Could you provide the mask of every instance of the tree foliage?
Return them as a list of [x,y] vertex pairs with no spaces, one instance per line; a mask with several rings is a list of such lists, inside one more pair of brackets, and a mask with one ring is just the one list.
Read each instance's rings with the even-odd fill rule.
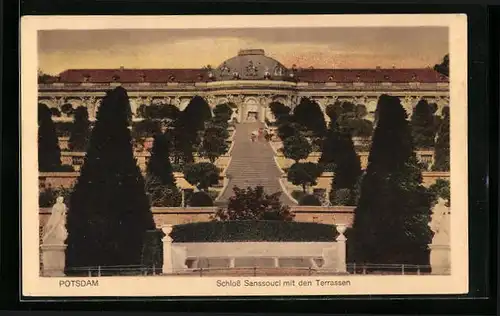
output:
[[344,102],[336,101],[336,102],[327,106],[325,112],[330,118],[330,125],[337,124],[339,129],[355,137],[370,137],[373,132],[373,123],[369,120],[365,119],[367,112],[366,107],[361,104],[356,105],[350,102]]
[[294,108],[293,115],[293,121],[299,124],[312,133],[312,135],[319,137],[323,136],[326,130],[326,125],[323,112],[318,104],[314,101],[308,98],[303,97],[298,105]]
[[69,141],[68,146],[71,151],[86,151],[90,135],[90,125],[87,108],[83,106],[79,106],[75,111],[75,115],[74,122],[71,129],[71,135]]
[[290,108],[279,102],[274,101],[276,102],[271,102],[269,105],[269,109],[270,109],[277,122],[281,122],[288,119],[290,116],[291,108]]
[[158,104],[153,104],[149,105],[143,104],[139,107],[137,111],[137,115],[145,119],[156,120],[176,120],[180,115],[181,111],[175,105],[163,103]]
[[285,157],[294,160],[296,163],[303,159],[307,158],[310,153],[311,153],[312,149],[311,145],[307,139],[307,138],[299,134],[299,135],[286,138],[283,144],[283,153]]
[[323,171],[320,165],[315,163],[309,162],[304,163],[294,163],[289,169],[287,175],[287,179],[295,185],[300,185],[303,189],[304,194],[307,187],[316,185],[318,177],[320,177]]
[[131,118],[130,106],[126,90],[120,86],[106,94],[97,114],[96,122],[91,134],[88,151],[70,199],[69,211],[67,217],[67,227],[68,233],[66,255],[66,263],[67,273],[71,273],[71,268],[78,267],[140,264],[144,236],[146,231],[154,228],[153,218],[144,188],[144,181],[133,153],[129,125]]
[[205,162],[188,164],[184,167],[184,177],[191,185],[195,186],[200,190],[207,191],[209,187],[218,183],[219,181],[219,170],[214,164]]
[[214,220],[221,221],[263,220],[273,220],[290,221],[294,219],[294,214],[290,211],[290,207],[282,204],[280,200],[281,191],[273,194],[266,194],[262,186],[258,186],[254,188],[250,187],[243,189],[236,187],[233,188],[234,194],[229,199],[227,208],[218,210],[214,216]]
[[[354,191],[357,182],[362,173],[360,159],[356,152],[352,139],[347,131],[339,128],[337,121],[331,124],[323,143],[323,152],[318,162],[324,166],[333,165],[333,169],[334,175],[331,183],[330,200],[334,205],[340,203],[337,191],[342,190],[342,201],[343,205],[354,205],[355,201],[355,196]],[[345,191],[350,193],[348,198],[345,197]]]
[[224,124],[226,126],[228,125],[228,121],[229,121],[233,113],[233,111],[231,107],[228,103],[217,104],[213,111],[213,115],[216,122],[220,124]]
[[444,107],[442,114],[443,117],[437,135],[437,139],[435,147],[435,159],[432,170],[436,171],[450,171],[450,120],[449,107]]
[[449,180],[441,179],[437,179],[436,182],[429,187],[429,191],[433,194],[435,203],[437,202],[439,198],[441,198],[445,200],[448,207],[450,206],[450,196],[451,198],[450,191],[450,182]]
[[151,151],[151,155],[146,168],[147,174],[155,177],[159,180],[159,184],[171,187],[175,187],[176,185],[175,179],[173,173],[172,166],[170,160],[169,146],[170,147],[169,141],[166,135],[159,132],[154,138],[153,145]]
[[432,196],[422,184],[422,177],[414,151],[410,128],[406,113],[397,97],[382,95],[377,105],[379,114],[378,123],[373,136],[373,143],[369,157],[369,163],[361,185],[361,194],[355,213],[353,229],[350,235],[350,260],[361,263],[386,264],[429,264],[428,245],[431,241],[432,233],[428,225],[431,213],[430,207]]
[[202,139],[202,133],[205,127],[205,123],[212,117],[212,113],[208,104],[201,96],[195,96],[181,113],[179,117],[173,125],[173,128],[170,134],[176,154],[176,156],[182,156],[184,164],[194,163],[194,158],[193,154],[197,149]]
[[446,54],[440,64],[436,64],[434,67],[434,70],[448,77],[449,77],[449,54]]
[[214,163],[216,159],[224,154],[228,151],[229,147],[227,140],[229,134],[227,130],[227,126],[213,125],[206,128],[204,132],[203,137],[199,151],[200,156],[204,157],[210,160],[211,163]]
[[55,126],[52,120],[52,114],[48,107],[44,104],[38,104],[38,166],[40,172],[54,172],[59,170],[61,166],[61,157],[58,137],[57,136]]
[[181,118],[183,122],[183,127],[188,131],[199,131],[204,129],[205,123],[208,119],[212,118],[212,113],[208,104],[202,97],[198,96],[194,96],[189,103],[186,108],[182,111]]
[[285,141],[289,138],[296,136],[298,137],[302,135],[300,131],[300,126],[296,123],[289,121],[285,121],[281,122],[280,120],[280,124],[279,124],[277,129],[278,133],[278,137],[284,142]]
[[414,144],[416,148],[434,148],[434,141],[436,132],[435,127],[435,118],[434,114],[435,110],[426,100],[422,99],[416,105],[411,118],[411,123],[412,133]]

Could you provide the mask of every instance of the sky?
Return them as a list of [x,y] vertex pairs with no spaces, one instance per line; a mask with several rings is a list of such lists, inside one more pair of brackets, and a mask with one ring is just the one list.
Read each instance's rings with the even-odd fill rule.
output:
[[289,68],[294,64],[299,67],[332,68],[374,68],[378,66],[384,68],[424,68],[441,62],[444,55],[448,53],[448,29],[444,27],[382,27],[378,28],[350,27],[331,27],[327,28],[266,28],[244,29],[188,29],[114,30],[50,30],[38,31],[38,51],[39,69],[48,74],[57,74],[67,69],[88,68],[199,68],[208,65],[216,67],[225,60],[236,55],[240,49],[258,48],[265,50],[267,56],[273,57]]

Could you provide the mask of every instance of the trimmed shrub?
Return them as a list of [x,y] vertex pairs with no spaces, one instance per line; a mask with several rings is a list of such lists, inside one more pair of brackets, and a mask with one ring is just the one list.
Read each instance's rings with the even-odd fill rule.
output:
[[301,190],[295,190],[291,192],[291,195],[295,200],[300,201],[304,195],[304,192]]
[[302,197],[299,202],[299,205],[312,206],[321,206],[321,203],[319,199],[316,195],[311,194],[307,194]]
[[202,191],[200,191],[192,194],[189,200],[189,206],[194,207],[206,207],[213,206],[213,201],[209,194],[206,193]]

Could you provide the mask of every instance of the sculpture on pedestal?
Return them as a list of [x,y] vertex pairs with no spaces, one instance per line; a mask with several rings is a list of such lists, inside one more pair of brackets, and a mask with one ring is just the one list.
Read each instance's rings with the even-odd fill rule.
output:
[[438,202],[433,209],[432,219],[429,225],[434,234],[432,242],[429,246],[430,252],[430,261],[431,269],[433,274],[446,274],[450,273],[451,258],[450,257],[450,238],[449,234],[450,224],[450,212],[445,200],[441,198],[439,198]]
[[63,202],[63,197],[58,197],[54,206],[53,206],[51,215],[47,223],[44,228],[41,249],[42,254],[43,274],[45,276],[64,276],[65,262],[65,252],[66,248],[65,241],[67,237],[67,231],[65,226],[66,222],[66,207]]
[[53,206],[50,218],[44,228],[44,232],[42,240],[44,244],[64,244],[67,237],[67,231],[65,226],[66,222],[66,207],[63,201],[63,197],[58,197],[56,200],[56,204]]

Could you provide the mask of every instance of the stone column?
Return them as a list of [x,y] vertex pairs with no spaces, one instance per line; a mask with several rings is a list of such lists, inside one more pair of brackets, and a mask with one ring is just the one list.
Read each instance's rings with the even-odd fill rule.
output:
[[50,277],[60,277],[65,276],[64,272],[65,266],[65,251],[67,246],[64,244],[42,244],[41,246],[43,269],[42,275]]
[[170,236],[171,231],[172,233],[173,226],[169,224],[161,226],[162,230],[165,235],[162,239],[163,245],[163,265],[162,270],[163,274],[169,274],[173,273],[173,268],[172,247],[172,243],[173,239]]
[[337,245],[337,272],[342,273],[347,273],[346,264],[346,241],[347,239],[344,234],[346,230],[346,225],[342,225],[338,224],[340,225],[336,225],[337,233],[338,231],[339,235],[336,239]]

